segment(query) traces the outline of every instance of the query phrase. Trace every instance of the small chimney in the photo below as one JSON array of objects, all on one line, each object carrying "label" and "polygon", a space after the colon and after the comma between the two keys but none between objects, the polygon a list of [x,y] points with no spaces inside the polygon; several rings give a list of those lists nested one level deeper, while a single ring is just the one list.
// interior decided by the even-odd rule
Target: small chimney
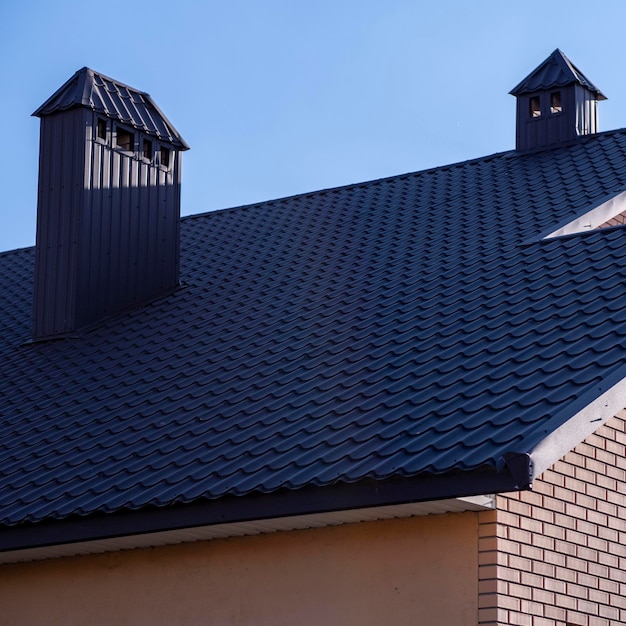
[{"label": "small chimney", "polygon": [[513,89],[509,92],[517,98],[516,134],[516,150],[543,149],[571,141],[580,136],[598,133],[597,102],[606,98],[569,60],[558,48],[541,64]]},{"label": "small chimney", "polygon": [[179,238],[181,153],[189,147],[148,95],[87,68],[82,68],[32,114],[41,119],[33,323],[33,339],[39,340],[66,336],[108,317],[146,303],[175,289],[179,281]]}]

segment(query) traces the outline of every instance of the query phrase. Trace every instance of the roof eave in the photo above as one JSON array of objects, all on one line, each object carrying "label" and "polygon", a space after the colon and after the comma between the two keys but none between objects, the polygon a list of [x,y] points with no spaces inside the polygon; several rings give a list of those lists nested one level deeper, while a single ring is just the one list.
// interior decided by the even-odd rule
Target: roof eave
[{"label": "roof eave", "polygon": [[[66,81],[30,115],[37,117],[42,117],[56,111],[61,111],[80,106],[84,106],[82,102],[75,99],[69,100],[60,106],[58,100],[66,91],[71,84],[76,81],[80,81],[91,69],[84,67],[77,71]],[[74,91],[84,94],[84,83],[81,87]]]},{"label": "roof eave", "polygon": [[495,507],[495,495],[488,495],[377,507],[277,518],[236,523],[217,524],[101,539],[6,551],[0,552],[0,564],[21,562],[143,548],[151,548],[177,544],[271,533],[320,528],[365,522],[450,513],[491,510]]},{"label": "roof eave", "polygon": [[286,489],[268,494],[256,493],[244,496],[227,496],[223,498],[147,509],[117,511],[113,513],[100,514],[0,527],[0,553],[43,548],[57,545],[108,540],[125,537],[219,525],[238,525],[251,522],[265,523],[269,520],[334,513],[471,497],[530,488],[530,472],[513,474],[507,463],[500,468],[481,468],[473,471],[383,480],[367,480],[350,484],[343,483],[324,487],[313,486],[297,490]]}]

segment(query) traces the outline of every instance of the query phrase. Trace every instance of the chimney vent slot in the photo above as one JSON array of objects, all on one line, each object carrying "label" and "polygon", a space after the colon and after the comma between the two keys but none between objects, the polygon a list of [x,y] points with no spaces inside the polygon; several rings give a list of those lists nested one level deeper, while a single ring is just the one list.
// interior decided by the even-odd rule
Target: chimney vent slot
[{"label": "chimney vent slot", "polygon": [[160,164],[165,168],[169,168],[170,164],[170,151],[169,149],[165,147],[161,147],[160,152]]},{"label": "chimney vent slot", "polygon": [[133,151],[134,147],[134,137],[133,133],[125,129],[117,127],[116,146],[124,150],[129,151]]},{"label": "chimney vent slot", "polygon": [[143,147],[142,152],[143,158],[149,161],[152,161],[153,155],[153,148],[152,141],[144,138],[143,141]]},{"label": "chimney vent slot", "polygon": [[531,118],[536,118],[541,117],[540,98],[539,96],[532,96],[529,100],[529,112]]},{"label": "chimney vent slot", "polygon": [[97,138],[106,141],[107,135],[107,121],[104,119],[98,118],[97,123],[97,135],[96,133]]}]

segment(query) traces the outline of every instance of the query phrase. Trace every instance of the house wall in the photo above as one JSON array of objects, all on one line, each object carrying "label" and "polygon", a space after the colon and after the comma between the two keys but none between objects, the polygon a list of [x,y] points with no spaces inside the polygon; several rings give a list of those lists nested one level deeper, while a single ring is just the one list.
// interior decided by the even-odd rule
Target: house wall
[{"label": "house wall", "polygon": [[534,482],[532,491],[498,496],[496,511],[480,514],[479,540],[480,580],[480,625],[569,626],[616,626],[626,622],[626,412],[611,420]]},{"label": "house wall", "polygon": [[0,626],[134,624],[255,626],[306,625],[399,625],[476,626],[478,611],[478,513],[461,513],[364,523],[320,529],[289,532],[19,564],[0,566]]}]

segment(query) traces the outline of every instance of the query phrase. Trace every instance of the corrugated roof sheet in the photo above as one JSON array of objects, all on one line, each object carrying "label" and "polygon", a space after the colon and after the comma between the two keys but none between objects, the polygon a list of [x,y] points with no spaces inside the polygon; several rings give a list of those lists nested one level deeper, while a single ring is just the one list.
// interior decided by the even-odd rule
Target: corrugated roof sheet
[{"label": "corrugated roof sheet", "polygon": [[110,118],[122,122],[184,150],[189,148],[178,132],[157,106],[148,93],[140,91],[85,67],[79,70],[32,114],[41,117],[76,107],[85,107]]},{"label": "corrugated roof sheet", "polygon": [[516,96],[525,93],[530,93],[556,87],[562,87],[573,83],[577,83],[596,93],[599,100],[605,100],[606,96],[579,70],[572,63],[561,50],[557,49],[514,88],[509,93]]},{"label": "corrugated roof sheet", "polygon": [[530,154],[504,153],[436,169],[182,219],[182,288],[159,302],[111,320],[77,338],[29,344],[33,249],[0,254],[0,522],[5,525],[171,504],[362,481],[463,473],[482,468],[495,472],[506,453],[528,451],[611,384],[626,377],[626,229],[620,227],[546,240],[537,235],[626,187],[626,130],[586,137],[572,145]]}]

